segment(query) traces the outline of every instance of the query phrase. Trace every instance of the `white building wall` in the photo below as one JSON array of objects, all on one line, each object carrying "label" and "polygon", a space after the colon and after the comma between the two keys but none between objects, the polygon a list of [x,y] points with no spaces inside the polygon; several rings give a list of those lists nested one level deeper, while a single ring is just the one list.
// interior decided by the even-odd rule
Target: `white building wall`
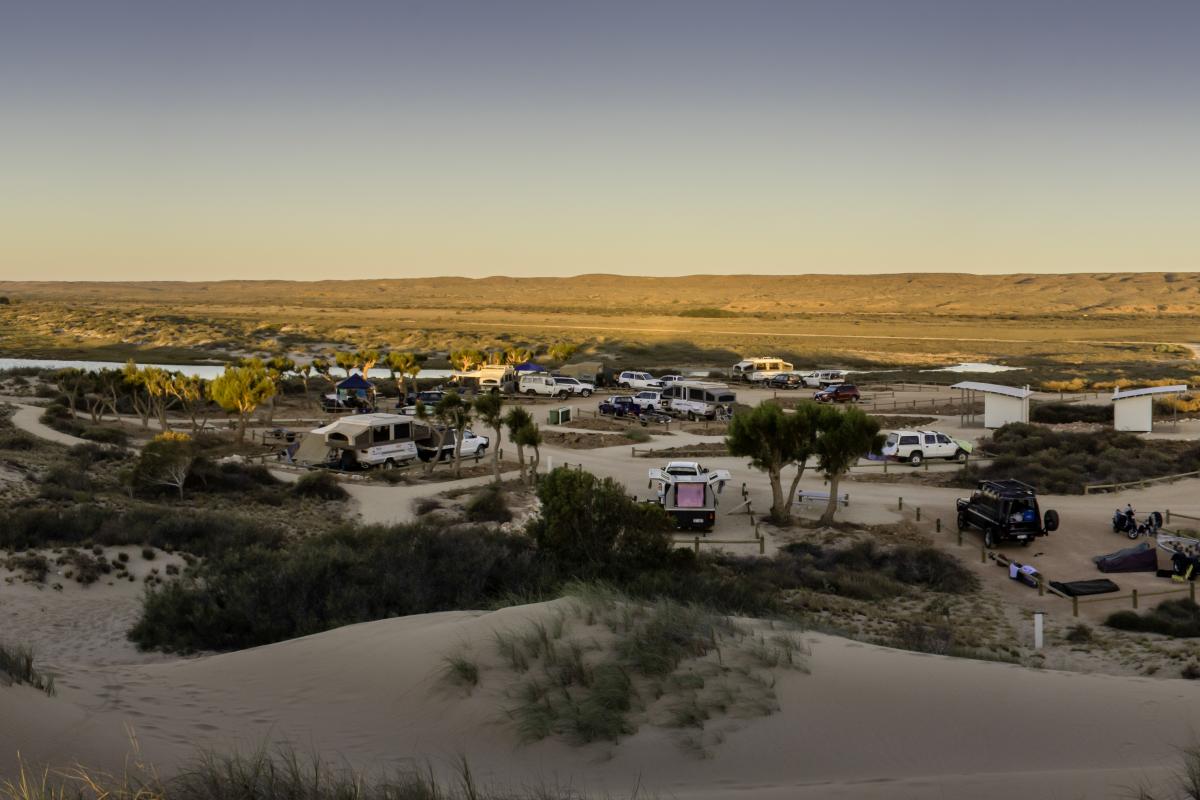
[{"label": "white building wall", "polygon": [[1028,422],[1027,409],[1027,400],[1000,394],[984,393],[984,428],[993,429],[1012,422]]},{"label": "white building wall", "polygon": [[1141,432],[1148,432],[1152,430],[1153,396],[1149,395],[1121,399],[1113,401],[1114,409],[1114,428],[1118,431]]}]

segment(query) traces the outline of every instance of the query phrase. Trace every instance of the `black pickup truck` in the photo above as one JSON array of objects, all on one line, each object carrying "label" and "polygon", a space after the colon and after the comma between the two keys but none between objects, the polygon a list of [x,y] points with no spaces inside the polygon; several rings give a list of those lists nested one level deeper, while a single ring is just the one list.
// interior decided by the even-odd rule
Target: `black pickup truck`
[{"label": "black pickup truck", "polygon": [[957,499],[957,524],[960,531],[973,526],[983,531],[985,548],[993,548],[1001,541],[1017,541],[1026,546],[1037,537],[1046,535],[1060,527],[1058,513],[1049,509],[1043,515],[1040,511],[1035,489],[1015,479],[981,481],[970,499]]}]

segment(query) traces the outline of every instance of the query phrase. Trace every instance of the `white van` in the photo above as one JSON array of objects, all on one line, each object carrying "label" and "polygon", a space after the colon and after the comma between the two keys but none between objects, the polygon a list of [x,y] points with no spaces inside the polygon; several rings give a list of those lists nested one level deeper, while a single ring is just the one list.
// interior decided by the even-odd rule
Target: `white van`
[{"label": "white van", "polygon": [[619,387],[626,389],[650,389],[655,390],[662,389],[664,385],[663,381],[655,378],[650,373],[635,371],[622,371],[619,375],[617,381]]},{"label": "white van", "polygon": [[662,392],[663,407],[669,412],[692,419],[702,418],[711,419],[731,412],[736,399],[736,394],[733,389],[722,383],[694,381],[681,381],[672,384]]},{"label": "white van", "polygon": [[312,431],[310,437],[320,439],[329,450],[328,459],[344,470],[377,466],[388,468],[418,459],[418,450],[415,440],[426,438],[429,434],[428,427],[409,416],[398,414],[374,413],[348,416]]},{"label": "white van", "polygon": [[536,373],[530,374],[521,374],[517,390],[522,394],[533,396],[538,395],[557,397],[563,398],[571,394],[571,387],[565,384],[560,384],[556,378],[548,374]]},{"label": "white van", "polygon": [[802,376],[805,387],[824,389],[829,386],[844,383],[846,376],[844,371],[840,370],[819,370],[806,373]]},{"label": "white van", "polygon": [[793,365],[776,357],[755,357],[742,360],[732,367],[732,380],[742,380],[752,383],[759,383],[769,379],[775,375],[786,373],[793,371]]}]

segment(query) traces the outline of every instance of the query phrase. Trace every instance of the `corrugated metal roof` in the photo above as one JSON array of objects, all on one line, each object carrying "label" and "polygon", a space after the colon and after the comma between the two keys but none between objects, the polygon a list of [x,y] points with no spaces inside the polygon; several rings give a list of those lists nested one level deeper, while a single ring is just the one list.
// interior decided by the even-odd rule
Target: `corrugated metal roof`
[{"label": "corrugated metal roof", "polygon": [[1124,391],[1115,391],[1111,399],[1114,401],[1143,396],[1161,394],[1181,393],[1188,391],[1188,385],[1173,385],[1169,386],[1160,386],[1128,390]]},{"label": "corrugated metal roof", "polygon": [[964,381],[953,385],[949,388],[958,389],[962,389],[1002,395],[1023,399],[1033,394],[1031,390],[1024,388],[968,381]]}]

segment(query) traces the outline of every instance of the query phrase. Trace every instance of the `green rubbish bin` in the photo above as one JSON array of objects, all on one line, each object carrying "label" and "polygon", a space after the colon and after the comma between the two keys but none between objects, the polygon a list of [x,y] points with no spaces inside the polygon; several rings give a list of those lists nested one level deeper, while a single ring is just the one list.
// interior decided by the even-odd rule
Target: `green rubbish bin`
[{"label": "green rubbish bin", "polygon": [[559,425],[567,423],[571,420],[571,407],[561,407],[563,408],[550,409],[548,416],[548,424],[553,425]]}]

